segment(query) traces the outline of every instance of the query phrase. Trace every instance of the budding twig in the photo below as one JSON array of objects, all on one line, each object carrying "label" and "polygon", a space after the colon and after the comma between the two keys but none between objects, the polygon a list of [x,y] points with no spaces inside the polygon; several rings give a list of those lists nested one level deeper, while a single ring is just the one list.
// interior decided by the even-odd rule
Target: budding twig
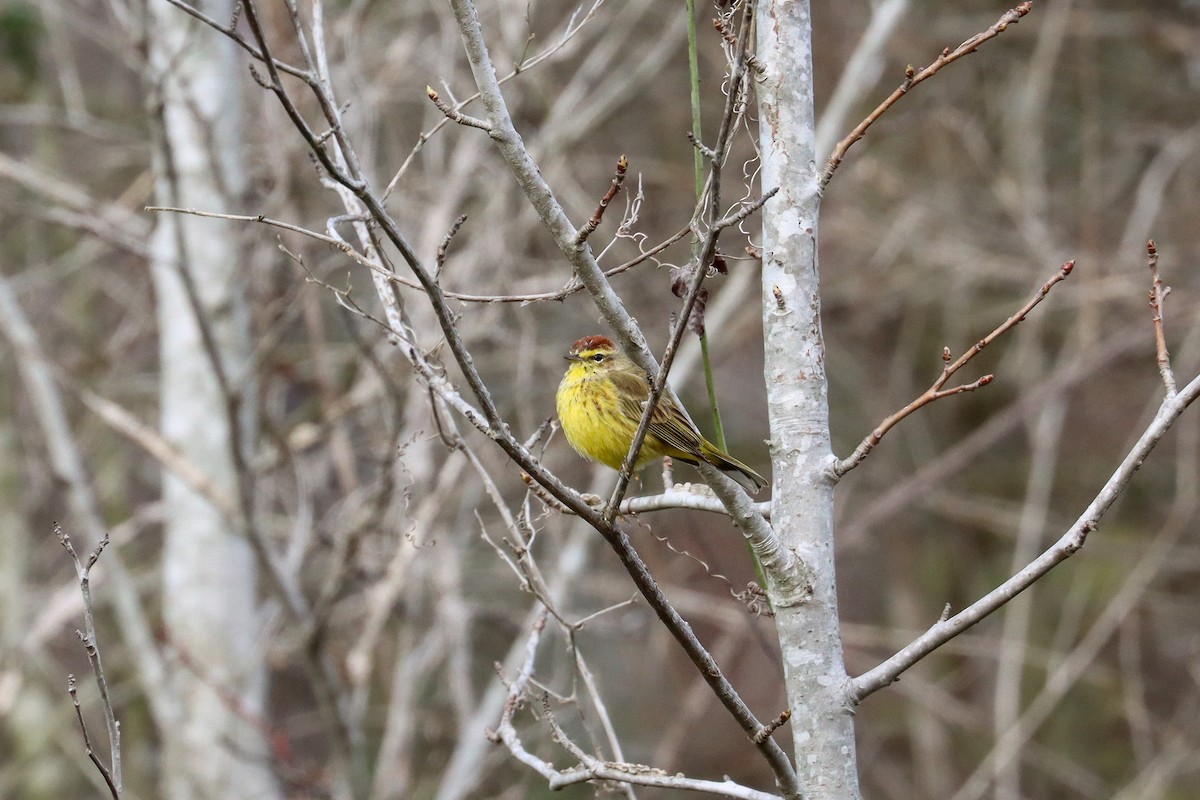
[{"label": "budding twig", "polygon": [[54,533],[72,560],[83,598],[84,630],[76,632],[84,647],[93,670],[104,714],[110,748],[110,766],[106,767],[94,750],[82,714],[78,700],[74,675],[68,676],[68,691],[72,699],[83,735],[86,754],[101,774],[114,800],[120,800],[123,788],[121,758],[121,726],[115,715],[97,640],[93,607],[90,590],[90,573],[109,541],[107,531],[97,546],[88,556],[86,562],[80,558],[69,536],[56,521],[53,525]]},{"label": "budding twig", "polygon": [[581,247],[593,231],[600,225],[603,216],[609,204],[619,191],[624,181],[628,165],[627,157],[623,153],[618,159],[614,176],[608,190],[601,200],[593,216],[578,232],[575,241],[576,247]]},{"label": "budding twig", "polygon": [[1033,3],[1027,0],[1008,11],[990,28],[969,38],[953,50],[947,48],[929,65],[917,71],[911,64],[906,68],[904,81],[877,107],[842,140],[837,144],[820,179],[820,186],[822,190],[827,186],[849,148],[864,136],[870,126],[913,87],[931,77],[947,65],[973,52],[985,42],[1005,31],[1010,24],[1014,24],[1031,11]]},{"label": "budding twig", "polygon": [[784,709],[779,715],[765,726],[756,734],[754,738],[756,742],[760,742],[771,736],[775,731],[789,720],[792,713],[790,709]]},{"label": "budding twig", "polygon": [[453,108],[440,98],[439,94],[431,87],[426,86],[426,94],[435,105],[448,119],[459,124],[480,129],[490,133],[492,128],[489,122],[462,113]]},{"label": "budding twig", "polygon": [[715,157],[715,153],[712,149],[705,145],[698,139],[693,131],[687,131],[686,135],[689,141],[693,146],[697,150],[707,159],[711,160]]},{"label": "budding twig", "polygon": [[861,463],[889,430],[903,419],[929,403],[947,396],[973,391],[989,384],[995,377],[989,373],[973,382],[948,388],[944,388],[951,377],[997,338],[1010,330],[1020,323],[1034,307],[1042,301],[1056,284],[1066,278],[1074,268],[1075,260],[1069,260],[1021,308],[990,333],[970,347],[957,359],[952,361],[952,354],[948,347],[943,349],[942,357],[944,365],[941,374],[925,392],[907,405],[886,418],[877,428],[860,443],[851,456],[836,463],[833,467],[834,476],[840,477]]},{"label": "budding twig", "polygon": [[1158,254],[1155,242],[1150,239],[1147,243],[1148,264],[1152,279],[1152,285],[1149,296],[1156,341],[1156,359],[1159,371],[1169,396],[1176,394],[1177,390],[1176,380],[1170,362],[1170,358],[1166,343],[1163,316],[1163,303],[1171,291],[1170,287],[1163,285],[1158,268]]}]

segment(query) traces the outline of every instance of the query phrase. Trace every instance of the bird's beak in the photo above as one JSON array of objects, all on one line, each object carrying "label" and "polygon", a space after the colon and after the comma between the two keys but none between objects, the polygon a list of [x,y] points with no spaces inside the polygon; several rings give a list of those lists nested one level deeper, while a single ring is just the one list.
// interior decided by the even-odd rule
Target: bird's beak
[{"label": "bird's beak", "polygon": [[569,361],[576,362],[581,361],[580,357],[576,354],[572,353],[567,353],[569,354],[563,355],[564,359]]}]

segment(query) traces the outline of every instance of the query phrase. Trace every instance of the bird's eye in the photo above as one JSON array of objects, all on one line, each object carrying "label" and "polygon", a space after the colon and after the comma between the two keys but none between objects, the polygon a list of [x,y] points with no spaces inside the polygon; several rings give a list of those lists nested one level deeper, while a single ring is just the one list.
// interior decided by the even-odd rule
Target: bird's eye
[{"label": "bird's eye", "polygon": [[591,360],[597,363],[601,362],[605,359],[605,355],[602,353],[597,353],[591,356]]}]

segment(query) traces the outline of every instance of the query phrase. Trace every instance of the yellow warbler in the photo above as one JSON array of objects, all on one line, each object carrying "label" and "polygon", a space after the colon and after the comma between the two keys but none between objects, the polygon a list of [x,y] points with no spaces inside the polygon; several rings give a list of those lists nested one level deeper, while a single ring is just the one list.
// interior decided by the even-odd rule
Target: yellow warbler
[{"label": "yellow warbler", "polygon": [[[568,442],[581,456],[619,470],[627,454],[643,412],[650,389],[646,374],[606,337],[593,334],[574,342],[566,358],[571,362],[558,389],[556,400],[557,412]],[[664,456],[697,466],[701,460],[727,472],[753,491],[760,491],[767,483],[759,474],[706,440],[668,389],[656,405],[635,469]]]}]

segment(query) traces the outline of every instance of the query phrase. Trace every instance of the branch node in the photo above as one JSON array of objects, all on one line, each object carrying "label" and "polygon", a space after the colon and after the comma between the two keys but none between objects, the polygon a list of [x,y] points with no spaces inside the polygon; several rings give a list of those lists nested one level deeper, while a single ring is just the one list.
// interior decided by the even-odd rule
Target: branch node
[{"label": "branch node", "polygon": [[715,156],[715,152],[710,148],[705,145],[696,137],[694,132],[690,130],[686,132],[686,136],[691,144],[707,159],[712,160]]},{"label": "branch node", "polygon": [[772,735],[780,727],[790,719],[791,713],[791,709],[784,709],[779,715],[756,733],[753,738],[754,744],[760,744]]}]

